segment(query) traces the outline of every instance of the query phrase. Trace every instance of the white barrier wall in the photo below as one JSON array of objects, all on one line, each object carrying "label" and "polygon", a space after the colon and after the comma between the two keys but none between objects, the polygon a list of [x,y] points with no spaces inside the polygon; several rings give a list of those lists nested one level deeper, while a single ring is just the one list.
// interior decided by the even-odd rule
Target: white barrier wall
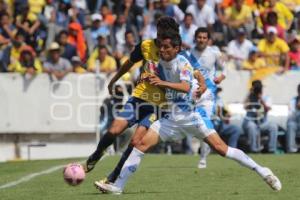
[{"label": "white barrier wall", "polygon": [[[264,89],[264,94],[270,96],[272,99],[273,104],[288,104],[291,99],[292,98],[297,95],[297,85],[300,84],[300,71],[289,71],[283,75],[279,75],[275,74],[270,76],[263,81]],[[249,90],[249,85],[250,73],[246,71],[227,70],[227,74],[226,79],[222,82],[221,86],[223,89],[221,95],[225,103],[242,103],[246,98],[248,94]]]},{"label": "white barrier wall", "polygon": [[104,99],[108,95],[106,85],[107,77],[100,74],[98,81],[99,92],[97,92],[96,85],[96,79],[94,74],[79,75],[75,74],[70,74],[62,81],[53,81],[48,75],[44,74],[37,76],[31,80],[27,80],[22,76],[18,74],[0,74],[0,133],[73,133],[94,132],[97,119],[97,110]]},{"label": "white barrier wall", "polygon": [[[95,125],[98,121],[97,117],[97,110],[102,101],[108,96],[107,89],[107,82],[108,78],[103,74],[99,76],[98,83],[96,85],[96,78],[94,74],[86,74],[82,75],[74,74],[70,74],[62,81],[53,81],[48,75],[44,74],[37,76],[31,80],[27,80],[22,76],[18,74],[0,74],[0,133],[83,133],[87,132],[91,133],[95,131]],[[265,94],[271,96],[274,105],[287,105],[292,97],[296,95],[297,84],[300,83],[300,72],[289,72],[282,76],[276,75],[271,76],[264,81],[264,87]],[[248,82],[250,75],[248,72],[240,71],[228,71],[226,80],[222,84],[223,89],[222,96],[225,103],[242,103],[245,99],[248,93]],[[98,86],[99,90],[97,93],[96,86]]]}]

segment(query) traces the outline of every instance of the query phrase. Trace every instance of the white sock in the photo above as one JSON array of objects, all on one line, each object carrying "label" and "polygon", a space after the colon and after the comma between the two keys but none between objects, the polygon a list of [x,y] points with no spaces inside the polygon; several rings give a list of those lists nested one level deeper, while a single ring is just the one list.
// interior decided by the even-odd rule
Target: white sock
[{"label": "white sock", "polygon": [[201,150],[200,157],[200,161],[205,161],[206,163],[207,157],[208,156],[210,152],[210,148],[209,145],[202,140],[201,143]]},{"label": "white sock", "polygon": [[265,177],[266,175],[265,171],[266,172],[265,168],[259,165],[242,151],[238,149],[230,147],[228,147],[228,150],[226,154],[226,157],[236,161],[240,164],[244,166],[257,172],[261,177]]},{"label": "white sock", "polygon": [[144,153],[139,150],[135,148],[134,147],[131,153],[126,161],[123,166],[119,176],[115,182],[114,185],[122,189],[122,191],[128,179],[137,169],[140,164],[142,159],[144,155]]}]

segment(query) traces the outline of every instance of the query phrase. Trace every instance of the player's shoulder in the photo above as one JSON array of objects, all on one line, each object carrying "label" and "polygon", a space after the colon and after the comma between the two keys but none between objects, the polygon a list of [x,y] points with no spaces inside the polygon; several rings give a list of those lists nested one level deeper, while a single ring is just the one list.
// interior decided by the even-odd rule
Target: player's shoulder
[{"label": "player's shoulder", "polygon": [[177,61],[181,63],[190,63],[188,57],[186,55],[182,54],[178,54],[176,57]]},{"label": "player's shoulder", "polygon": [[184,69],[182,68],[191,70],[193,69],[191,64],[188,58],[187,59],[184,55],[178,54],[176,58],[179,64],[178,66],[180,69]]}]

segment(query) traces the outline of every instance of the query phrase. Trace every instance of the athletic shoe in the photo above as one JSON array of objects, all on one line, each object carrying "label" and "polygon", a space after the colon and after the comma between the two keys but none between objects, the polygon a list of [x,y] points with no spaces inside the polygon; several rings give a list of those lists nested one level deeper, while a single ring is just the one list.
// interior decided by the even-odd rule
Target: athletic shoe
[{"label": "athletic shoe", "polygon": [[201,169],[203,169],[207,167],[206,160],[200,160],[198,164],[198,168]]},{"label": "athletic shoe", "polygon": [[93,153],[92,155],[90,155],[86,162],[85,171],[87,173],[88,173],[94,169],[97,162],[99,161],[103,154],[98,155],[96,154],[95,154],[97,152]]},{"label": "athletic shoe", "polygon": [[123,190],[122,192],[122,189],[116,186],[111,183],[106,183],[99,181],[97,181],[94,183],[95,185],[101,192],[106,193],[118,195],[122,194]]},{"label": "athletic shoe", "polygon": [[280,181],[273,173],[269,168],[265,168],[266,172],[267,175],[263,178],[266,183],[274,190],[276,191],[280,191],[282,187],[282,185]]}]

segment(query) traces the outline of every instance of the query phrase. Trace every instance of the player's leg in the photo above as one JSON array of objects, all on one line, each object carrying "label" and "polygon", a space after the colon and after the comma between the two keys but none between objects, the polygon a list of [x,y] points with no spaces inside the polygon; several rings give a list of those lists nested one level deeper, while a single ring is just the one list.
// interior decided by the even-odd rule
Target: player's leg
[{"label": "player's leg", "polygon": [[103,155],[104,152],[107,148],[108,147],[113,144],[116,138],[116,136],[120,135],[128,126],[128,122],[127,120],[119,119],[115,119],[112,123],[111,127],[108,130],[108,131],[100,140],[95,151],[90,155],[86,162],[86,172],[90,172],[94,168],[96,164],[100,159]]},{"label": "player's leg", "polygon": [[125,163],[118,178],[117,179],[114,184],[108,184],[100,182],[95,182],[95,185],[101,190],[105,192],[108,192],[116,194],[121,194],[126,183],[130,176],[134,174],[138,168],[146,151],[159,142],[160,138],[159,134],[157,132],[150,128],[146,134],[141,141],[141,142],[136,145],[133,149]]},{"label": "player's leg", "polygon": [[96,164],[100,159],[103,155],[105,150],[113,143],[118,135],[122,134],[125,129],[130,126],[131,126],[136,123],[136,109],[138,102],[139,104],[139,99],[137,99],[133,97],[131,97],[124,106],[124,108],[122,112],[117,114],[119,115],[116,118],[112,123],[107,132],[100,140],[95,151],[90,155],[86,162],[86,172],[89,172],[94,169],[94,168]]},{"label": "player's leg", "polygon": [[227,146],[217,133],[213,133],[206,137],[205,140],[216,152],[222,156],[226,157],[230,159],[234,160],[244,166],[258,173],[267,183],[273,190],[279,191],[281,188],[281,184],[279,180],[272,172],[269,168],[263,167],[258,164],[248,156],[242,151],[238,149],[230,147]]},{"label": "player's leg", "polygon": [[148,103],[144,103],[139,105],[138,110],[138,116],[137,118],[138,126],[135,131],[131,139],[131,141],[129,145],[122,155],[121,159],[120,160],[115,168],[110,174],[107,179],[104,179],[104,181],[107,181],[111,183],[115,182],[116,179],[119,175],[122,168],[124,164],[131,152],[134,146],[141,142],[142,138],[144,137],[147,132],[148,129],[151,125],[156,119],[157,117],[157,113],[156,115],[158,107]]},{"label": "player's leg", "polygon": [[134,146],[138,145],[147,132],[147,127],[142,126],[138,126],[135,131],[130,143],[127,148],[122,155],[121,158],[118,163],[114,170],[113,170],[107,178],[107,181],[111,183],[114,183],[117,178],[118,177],[123,166],[125,162],[129,156],[132,151]]},{"label": "player's leg", "polygon": [[[204,94],[204,100],[201,100],[198,108],[197,109],[199,113],[204,121],[211,121],[213,114],[214,116],[215,110],[215,101],[213,92],[209,90],[208,88]],[[211,150],[208,144],[207,144],[201,140],[200,141],[200,159],[198,163],[198,168],[201,169],[206,168],[207,166],[207,158]]]},{"label": "player's leg", "polygon": [[200,159],[198,164],[198,168],[201,169],[206,168],[207,166],[207,158],[211,150],[208,144],[206,143],[202,140],[200,140]]}]

